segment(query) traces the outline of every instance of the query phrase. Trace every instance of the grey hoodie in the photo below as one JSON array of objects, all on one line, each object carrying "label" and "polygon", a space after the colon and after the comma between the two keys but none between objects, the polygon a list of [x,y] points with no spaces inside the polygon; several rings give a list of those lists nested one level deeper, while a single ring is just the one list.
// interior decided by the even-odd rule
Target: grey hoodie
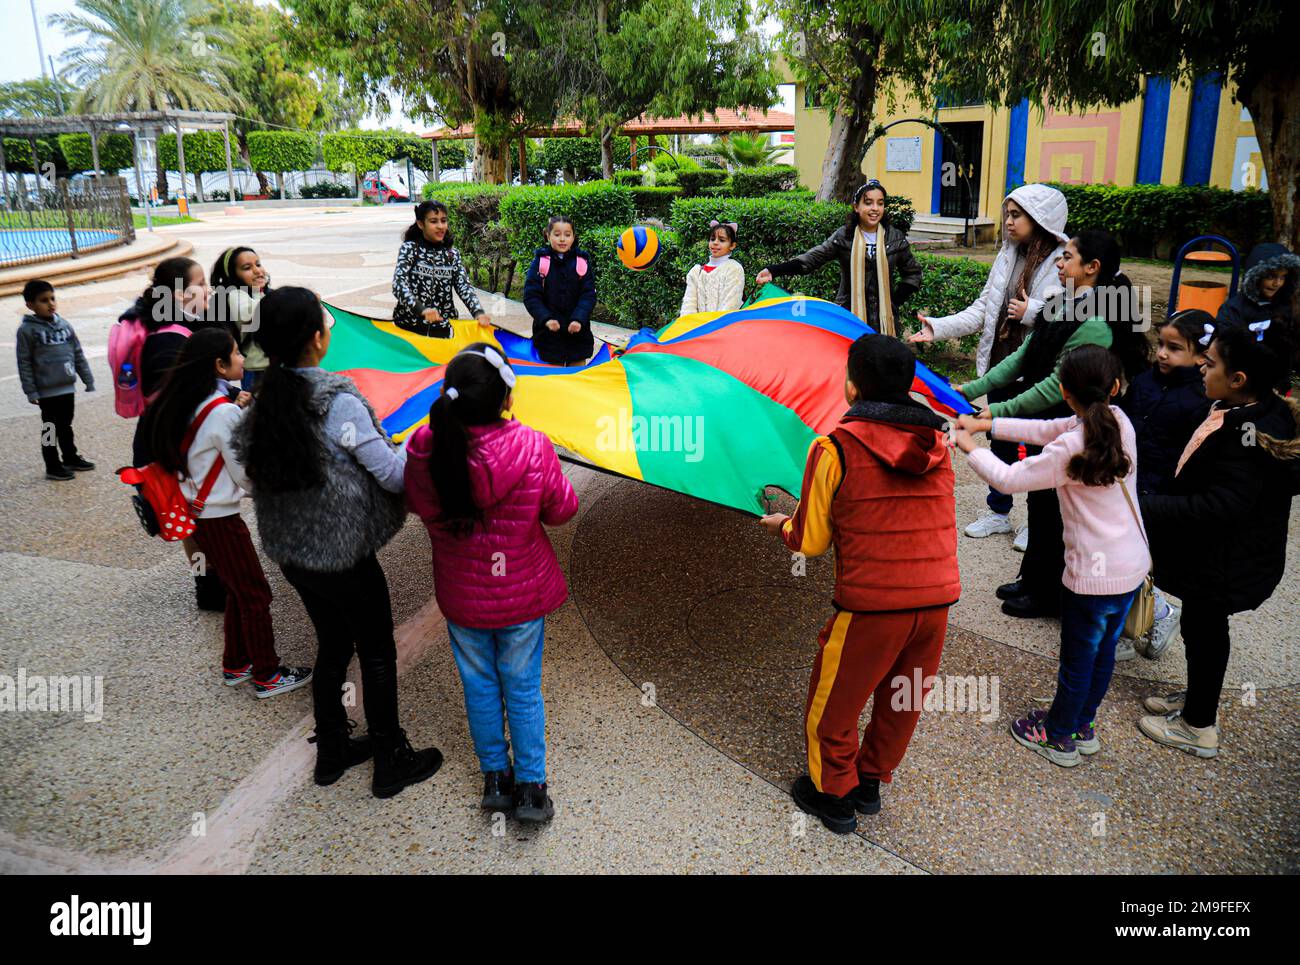
[{"label": "grey hoodie", "polygon": [[17,333],[17,366],[22,388],[29,401],[75,393],[76,380],[79,375],[89,392],[94,390],[94,378],[77,336],[69,322],[58,314],[47,320],[30,313],[24,316]]}]

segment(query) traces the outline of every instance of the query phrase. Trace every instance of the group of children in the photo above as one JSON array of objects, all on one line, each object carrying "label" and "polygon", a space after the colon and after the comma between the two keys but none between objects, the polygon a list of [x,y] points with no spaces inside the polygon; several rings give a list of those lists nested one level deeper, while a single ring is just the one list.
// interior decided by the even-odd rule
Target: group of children
[{"label": "group of children", "polygon": [[[523,304],[532,320],[532,342],[538,359],[549,364],[565,366],[586,364],[594,355],[595,343],[590,320],[596,304],[596,279],[590,255],[578,246],[574,222],[566,215],[553,215],[543,231],[544,244],[535,249],[524,286]],[[424,336],[446,338],[452,335],[451,322],[457,318],[453,290],[481,325],[488,326],[491,320],[471,286],[467,270],[453,244],[447,207],[437,200],[426,200],[415,207],[415,222],[406,230],[394,270],[392,289],[396,304],[392,318],[398,327]],[[707,261],[689,270],[680,314],[741,308],[745,285],[744,268],[731,256],[737,245],[737,224],[714,221],[710,224]]]},{"label": "group of children", "polygon": [[[545,618],[568,593],[546,530],[573,517],[578,501],[545,435],[508,418],[516,376],[508,360],[484,340],[452,359],[427,424],[396,447],[353,382],[323,369],[334,321],[309,289],[272,289],[255,250],[226,250],[213,267],[214,294],[200,265],[182,257],[161,262],[144,294],[118,323],[142,334],[129,358],[111,355],[117,392],[140,394],[132,465],[155,463],[176,474],[197,518],[185,552],[195,567],[198,605],[225,612],[222,681],[268,698],[312,684],[316,723],[316,781],[324,786],[373,757],[372,793],[385,798],[436,773],[443,759],[437,748],[414,749],[399,724],[395,641],[388,583],[376,555],[414,511],[430,532],[435,595],[446,618],[484,784],[482,805],[532,823],[550,820],[541,678]],[[989,406],[959,420],[950,438],[989,485],[992,512],[1017,492],[1030,492],[1031,536],[1022,577],[997,592],[1022,613],[1059,615],[1062,633],[1058,690],[1050,709],[1014,719],[1013,739],[1063,767],[1101,750],[1095,716],[1109,685],[1126,615],[1147,578],[1182,601],[1188,690],[1148,699],[1139,728],[1154,740],[1206,758],[1218,753],[1217,706],[1228,658],[1230,614],[1262,605],[1282,578],[1291,496],[1300,490],[1300,408],[1277,392],[1290,380],[1295,330],[1287,308],[1300,263],[1283,250],[1256,260],[1217,322],[1204,312],[1180,311],[1161,324],[1151,365],[1113,238],[1096,231],[1066,236],[1064,198],[1041,184],[1007,196],[1004,243],[980,300],[958,316],[924,319],[912,342],[952,336],[983,325],[977,381],[958,388]],[[858,813],[873,813],[912,736],[925,694],[897,707],[891,681],[937,673],[949,608],[960,596],[949,426],[909,395],[916,360],[897,329],[897,308],[920,284],[905,236],[887,224],[884,186],[870,181],[856,194],[849,224],[812,252],[759,273],[758,282],[841,259],[840,301],[882,330],[849,347],[842,423],[811,446],[797,511],[761,519],[795,553],[837,552],[835,611],[820,636],[806,704],[807,773],[793,784],[794,801],[836,831],[852,830]],[[31,283],[18,348],[23,390],[56,428],[54,445],[41,445],[51,479],[91,468],[72,443],[70,399],[77,375],[93,390],[93,374],[47,283]],[[551,217],[524,286],[538,357],[554,365],[583,364],[591,355],[595,278],[568,217]],[[395,324],[423,336],[449,336],[456,292],[482,325],[490,324],[450,239],[445,205],[424,201],[403,241],[394,278]],[[319,638],[315,667],[285,666],[275,651],[270,588],[239,506],[251,493],[262,547],[300,597]],[[691,269],[682,312],[738,308],[744,287],[733,224],[711,224],[708,262]],[[341,698],[352,655],[360,662],[368,735],[356,738]],[[1155,592],[1155,629],[1140,645],[1156,657],[1178,625],[1178,607]],[[856,723],[873,693],[876,709],[860,742]]]}]

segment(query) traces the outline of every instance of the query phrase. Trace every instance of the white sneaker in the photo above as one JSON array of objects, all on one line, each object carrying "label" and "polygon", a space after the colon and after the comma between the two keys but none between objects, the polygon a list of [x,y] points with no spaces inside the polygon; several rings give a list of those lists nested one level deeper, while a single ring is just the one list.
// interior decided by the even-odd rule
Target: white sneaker
[{"label": "white sneaker", "polygon": [[992,535],[1012,532],[1012,528],[1007,515],[988,512],[965,527],[964,532],[966,536],[979,539]]},{"label": "white sneaker", "polygon": [[1018,552],[1024,553],[1027,549],[1029,537],[1028,525],[1026,524],[1016,530],[1016,534],[1013,543],[1013,549]]},{"label": "white sneaker", "polygon": [[1149,633],[1143,655],[1149,659],[1155,660],[1167,649],[1180,625],[1181,608],[1169,602],[1170,612],[1163,618],[1155,621]]},{"label": "white sneaker", "polygon": [[1217,725],[1199,728],[1186,724],[1179,712],[1165,716],[1156,715],[1144,717],[1139,721],[1138,726],[1142,733],[1159,743],[1174,747],[1200,758],[1211,758],[1217,756],[1219,745],[1219,734]]},{"label": "white sneaker", "polygon": [[1122,636],[1117,642],[1114,661],[1123,661],[1135,659],[1137,655],[1137,651],[1134,640]]}]

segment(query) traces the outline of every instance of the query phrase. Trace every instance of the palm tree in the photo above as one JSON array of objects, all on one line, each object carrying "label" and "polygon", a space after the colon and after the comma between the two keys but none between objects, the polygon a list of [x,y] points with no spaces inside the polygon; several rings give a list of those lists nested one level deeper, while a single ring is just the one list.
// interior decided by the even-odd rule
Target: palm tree
[{"label": "palm tree", "polygon": [[769,144],[767,135],[757,133],[752,135],[735,133],[714,141],[713,147],[718,155],[734,167],[755,167],[769,164],[787,148],[774,147]]},{"label": "palm tree", "polygon": [[[70,35],[85,35],[83,41],[65,52],[63,72],[80,90],[74,109],[79,112],[106,113],[173,109],[192,110],[221,110],[236,106],[225,72],[234,62],[218,47],[229,38],[215,27],[194,28],[193,23],[207,5],[200,0],[76,0],[80,12],[51,14],[47,21]],[[158,156],[157,175],[160,193],[166,196],[166,172]]]}]

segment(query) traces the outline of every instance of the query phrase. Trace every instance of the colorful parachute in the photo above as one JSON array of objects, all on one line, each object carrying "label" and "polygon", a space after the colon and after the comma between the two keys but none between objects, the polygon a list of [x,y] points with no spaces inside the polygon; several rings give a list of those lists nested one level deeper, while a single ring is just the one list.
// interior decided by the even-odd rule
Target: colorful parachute
[{"label": "colorful parachute", "polygon": [[[327,305],[336,322],[324,367],[351,376],[374,407],[388,433],[398,440],[427,420],[429,408],[440,392],[445,365],[460,349],[477,340],[497,343],[518,373],[512,414],[593,467],[752,513],[764,511],[763,489],[772,485],[797,496],[808,446],[816,435],[831,430],[844,412],[843,381],[848,344],[871,329],[846,310],[823,300],[792,296],[769,284],[754,302],[733,312],[689,314],[657,331],[641,329],[620,354],[603,343],[593,360],[583,367],[556,368],[538,360],[528,339],[501,329],[486,329],[473,322],[456,322],[452,339],[431,339],[403,331],[387,321],[370,319]],[[918,361],[913,389],[940,413],[970,412],[969,403]]]}]

